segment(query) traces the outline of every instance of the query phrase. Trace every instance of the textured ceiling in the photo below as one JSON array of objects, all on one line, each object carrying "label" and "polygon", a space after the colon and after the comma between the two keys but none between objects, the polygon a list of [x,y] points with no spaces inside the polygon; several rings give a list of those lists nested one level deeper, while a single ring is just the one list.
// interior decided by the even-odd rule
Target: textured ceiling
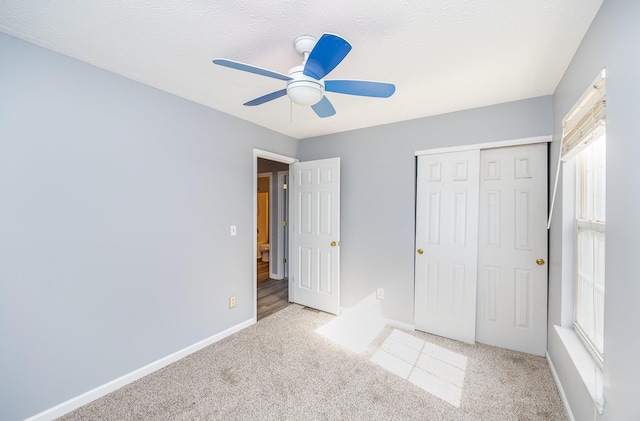
[{"label": "textured ceiling", "polygon": [[[238,0],[174,0],[88,1],[0,0],[0,31],[34,43],[124,76],[296,138],[303,138],[439,114],[464,109],[550,94],[555,88],[603,0],[351,0],[276,0],[260,1]],[[243,107],[243,102],[285,87],[285,82],[214,65],[212,59],[222,57],[285,73],[303,60],[293,47],[293,40],[304,33],[319,37],[325,31],[347,38],[354,48],[328,79],[359,79],[389,82],[396,84],[396,93],[389,99],[368,98],[327,93],[337,112],[335,116],[320,120],[310,108],[292,104],[284,97],[256,107]]]}]

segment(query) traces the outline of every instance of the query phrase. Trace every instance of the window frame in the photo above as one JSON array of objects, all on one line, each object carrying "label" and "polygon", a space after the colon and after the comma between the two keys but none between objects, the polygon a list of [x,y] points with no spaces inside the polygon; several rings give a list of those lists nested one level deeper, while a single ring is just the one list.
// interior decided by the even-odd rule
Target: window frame
[{"label": "window frame", "polygon": [[[602,368],[604,363],[604,328],[602,320],[602,350],[596,343],[598,339],[598,334],[596,326],[596,281],[595,277],[597,272],[595,249],[592,258],[592,268],[593,278],[591,282],[593,290],[591,306],[594,314],[594,338],[587,332],[587,328],[582,326],[579,321],[580,301],[581,265],[580,254],[580,237],[581,231],[590,231],[594,233],[603,234],[605,243],[604,247],[606,250],[606,215],[603,220],[585,218],[586,209],[587,171],[584,160],[580,155],[584,152],[595,153],[587,150],[600,141],[604,142],[605,154],[604,169],[605,173],[604,179],[606,183],[606,132],[605,132],[574,157],[570,159],[575,162],[575,179],[574,183],[575,193],[575,206],[574,210],[575,228],[574,238],[575,246],[574,296],[573,307],[573,327],[578,337],[597,364]],[[606,287],[603,286],[602,301],[606,292]],[[602,206],[606,207],[606,192]],[[601,263],[606,266],[606,259]]]}]

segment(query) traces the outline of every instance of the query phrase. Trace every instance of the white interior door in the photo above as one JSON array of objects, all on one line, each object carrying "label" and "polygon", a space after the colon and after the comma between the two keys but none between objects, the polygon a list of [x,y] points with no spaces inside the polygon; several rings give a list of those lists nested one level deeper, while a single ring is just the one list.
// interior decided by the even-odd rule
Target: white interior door
[{"label": "white interior door", "polygon": [[477,235],[479,184],[479,150],[418,156],[416,219],[415,302],[415,324],[417,329],[458,340],[471,343],[475,342],[476,320],[477,249],[478,240]]},{"label": "white interior door", "polygon": [[547,304],[547,144],[543,143],[505,148],[489,149],[481,151],[480,219],[478,270],[478,304],[477,341],[492,345],[543,356],[546,352]]},{"label": "white interior door", "polygon": [[292,244],[290,256],[290,298],[293,302],[338,315],[340,306],[340,158],[328,159],[296,163],[291,166],[290,180],[291,194],[291,211],[290,215]]}]

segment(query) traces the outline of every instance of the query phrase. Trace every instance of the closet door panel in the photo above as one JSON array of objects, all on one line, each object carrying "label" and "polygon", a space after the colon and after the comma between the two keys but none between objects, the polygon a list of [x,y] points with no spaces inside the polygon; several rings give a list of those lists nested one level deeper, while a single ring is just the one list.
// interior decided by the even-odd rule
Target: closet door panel
[{"label": "closet door panel", "polygon": [[[543,356],[546,351],[547,311],[547,232],[546,228],[547,206],[547,145],[543,143],[521,146],[483,150],[481,154],[478,268],[478,296],[477,341],[492,345]],[[543,259],[546,263],[538,264],[537,259]]]},{"label": "closet door panel", "polygon": [[480,154],[478,150],[422,156],[418,157],[416,220],[415,301],[415,323],[417,329],[474,344],[476,327],[476,306],[479,180],[479,160]]}]

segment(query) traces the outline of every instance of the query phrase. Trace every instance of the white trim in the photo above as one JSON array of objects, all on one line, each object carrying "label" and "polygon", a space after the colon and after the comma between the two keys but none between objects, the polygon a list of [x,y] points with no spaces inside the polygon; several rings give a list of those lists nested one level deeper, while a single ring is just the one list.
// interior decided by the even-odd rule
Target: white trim
[{"label": "white trim", "polygon": [[444,153],[455,152],[484,149],[489,149],[505,147],[542,143],[548,143],[552,141],[552,136],[542,136],[500,141],[467,145],[464,145],[423,150],[415,152],[415,156],[428,155]]},{"label": "white trim", "polygon": [[[298,159],[268,151],[253,148],[253,192],[257,192],[257,159],[261,158],[279,162],[291,165],[292,164],[298,162]],[[252,253],[252,262],[250,262],[253,268],[252,288],[253,294],[253,319],[257,321],[257,266],[255,261],[257,254],[257,242],[254,236],[252,236],[253,240]],[[251,224],[249,225],[253,227],[252,231],[255,235],[257,228],[257,218],[255,217],[257,210],[257,194],[252,194],[253,197],[252,214],[253,215]]]},{"label": "white trim", "polygon": [[416,330],[414,324],[407,323],[398,321],[397,320],[384,318],[383,320],[386,326],[392,327],[393,328],[397,328],[406,331],[412,332]]},{"label": "white trim", "polygon": [[273,279],[282,279],[287,276],[284,266],[283,258],[288,258],[285,254],[285,245],[283,240],[285,236],[285,228],[282,222],[285,220],[285,210],[283,206],[284,196],[288,191],[283,189],[284,181],[284,177],[289,174],[289,170],[285,171],[277,171],[277,198],[278,202],[277,211],[277,236],[278,240],[277,245],[277,254],[278,258],[277,265],[277,278]]},{"label": "white trim", "polygon": [[560,141],[559,149],[558,154],[558,164],[556,170],[556,177],[555,177],[553,193],[551,203],[549,210],[548,220],[547,225],[547,230],[550,230],[553,213],[557,191],[559,177],[562,158],[562,141]]},{"label": "white trim", "polygon": [[553,377],[559,392],[561,399],[570,421],[575,421],[575,418],[572,412],[567,398],[563,388],[556,370],[553,363],[550,355],[547,350],[546,354],[546,358],[550,368]]},{"label": "white trim", "polygon": [[287,164],[292,164],[299,161],[298,159],[268,151],[258,149],[254,148],[253,153],[254,158],[261,158],[279,162]]},{"label": "white trim", "polygon": [[574,330],[555,325],[553,326],[556,333],[586,388],[594,404],[595,408],[599,414],[603,414],[604,408],[603,381],[602,371],[596,363]]},{"label": "white trim", "polygon": [[180,350],[113,380],[103,385],[97,387],[26,419],[25,421],[48,421],[53,420],[106,395],[120,388],[171,364],[205,347],[221,340],[245,328],[255,324],[255,318],[253,318],[234,326],[219,333]]},{"label": "white trim", "polygon": [[606,223],[603,222],[586,220],[578,218],[576,221],[577,228],[581,228],[585,230],[589,230],[594,231],[601,233],[605,233],[606,227]]}]

